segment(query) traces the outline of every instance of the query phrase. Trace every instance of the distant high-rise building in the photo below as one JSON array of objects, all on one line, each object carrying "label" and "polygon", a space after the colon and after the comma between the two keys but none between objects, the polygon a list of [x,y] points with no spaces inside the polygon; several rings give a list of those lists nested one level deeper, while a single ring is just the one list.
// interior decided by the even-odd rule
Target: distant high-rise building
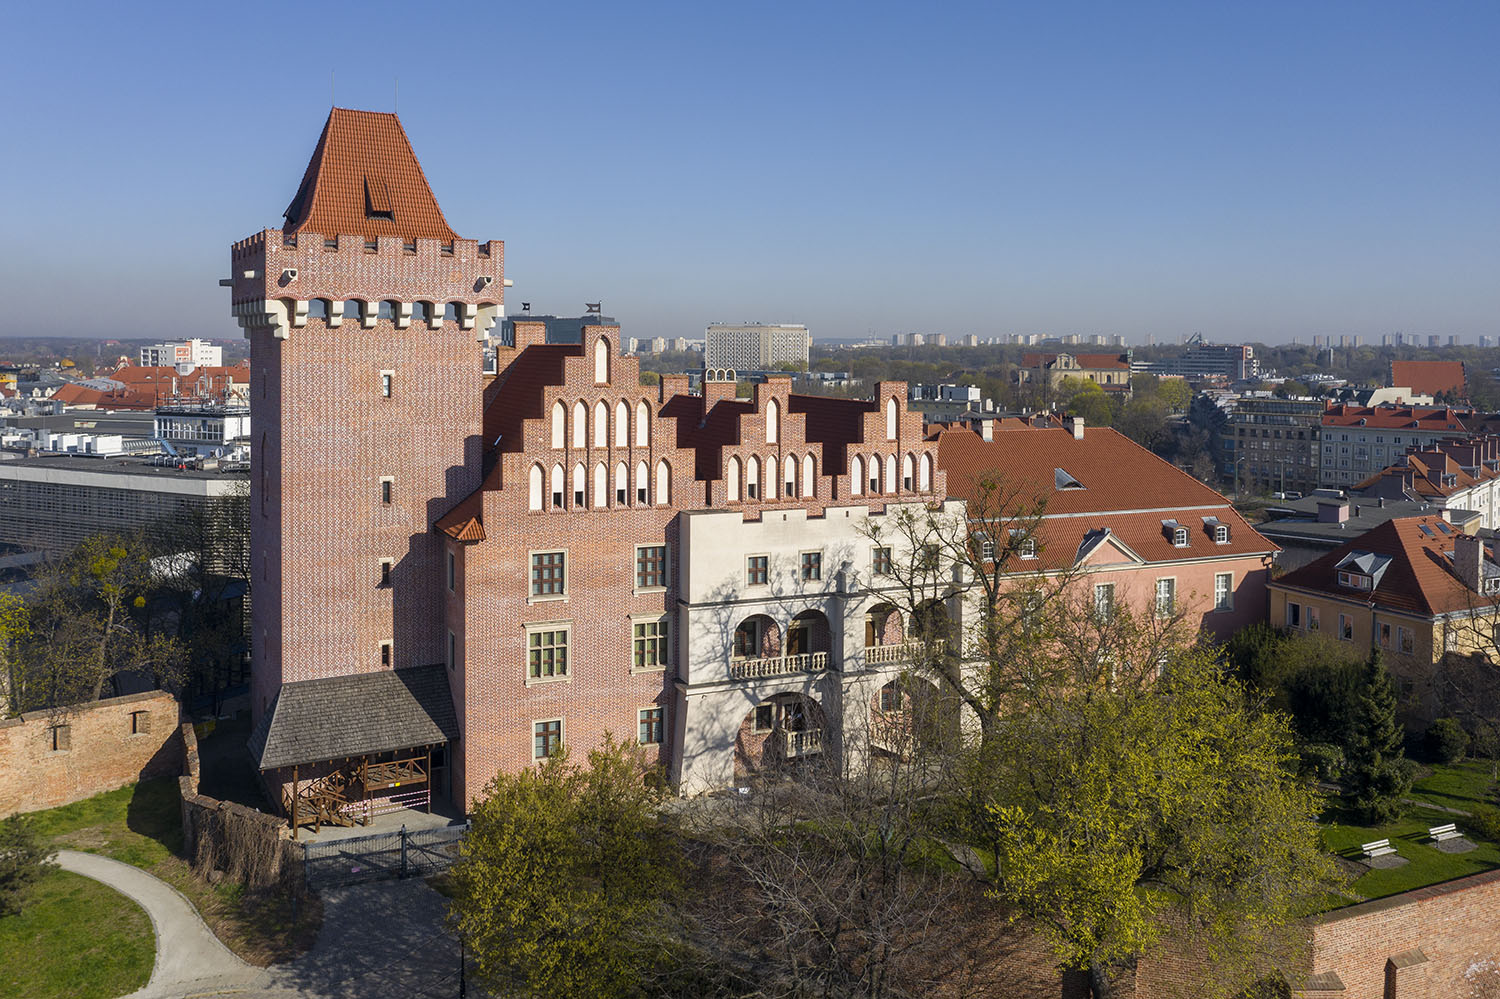
[{"label": "distant high-rise building", "polygon": [[1448,339],[1448,346],[1458,346],[1460,341],[1458,335],[1450,335]]},{"label": "distant high-rise building", "polygon": [[1381,340],[1382,346],[1389,347],[1394,345],[1399,342],[1398,336],[1393,334],[1383,334]]},{"label": "distant high-rise building", "polygon": [[1441,337],[1438,335],[1429,335],[1427,339],[1427,346],[1430,348],[1435,348],[1440,346],[1441,342]]},{"label": "distant high-rise building", "polygon": [[159,366],[175,366],[179,364],[187,364],[196,367],[215,367],[222,366],[222,348],[197,338],[179,342],[171,342],[142,347],[139,354],[141,365],[146,367]]},{"label": "distant high-rise building", "polygon": [[785,362],[797,363],[805,366],[809,363],[811,336],[804,324],[753,324],[712,324],[706,328],[704,365],[710,368],[725,368],[740,371],[772,369]]},{"label": "distant high-rise building", "polygon": [[975,347],[979,345],[979,337],[974,334],[967,334],[962,339],[963,345],[969,347]]},{"label": "distant high-rise building", "polygon": [[1479,337],[1479,346],[1483,348],[1494,347],[1496,344],[1496,337],[1483,335]]}]

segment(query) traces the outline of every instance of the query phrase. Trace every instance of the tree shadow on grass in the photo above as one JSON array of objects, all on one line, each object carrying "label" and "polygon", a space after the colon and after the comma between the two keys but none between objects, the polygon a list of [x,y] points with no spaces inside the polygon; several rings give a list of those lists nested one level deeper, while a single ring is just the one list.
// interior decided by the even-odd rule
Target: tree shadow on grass
[{"label": "tree shadow on grass", "polygon": [[176,778],[158,778],[137,783],[126,805],[125,824],[130,831],[157,842],[173,855],[182,856],[183,838],[179,787]]}]

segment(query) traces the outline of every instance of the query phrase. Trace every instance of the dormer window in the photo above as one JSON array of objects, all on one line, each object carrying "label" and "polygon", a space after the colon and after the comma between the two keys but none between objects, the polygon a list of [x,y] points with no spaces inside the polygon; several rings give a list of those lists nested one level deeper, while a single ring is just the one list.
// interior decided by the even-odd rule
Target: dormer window
[{"label": "dormer window", "polygon": [[1189,541],[1189,531],[1184,527],[1176,527],[1172,529],[1172,542],[1175,547],[1188,547]]},{"label": "dormer window", "polygon": [[1371,577],[1365,574],[1341,570],[1338,574],[1338,581],[1339,585],[1358,590],[1369,590],[1371,586]]},{"label": "dormer window", "polygon": [[393,220],[393,213],[387,184],[383,179],[366,176],[365,181],[365,198],[366,218],[389,221]]},{"label": "dormer window", "polygon": [[1483,586],[1483,594],[1490,595],[1500,593],[1500,577],[1493,577],[1484,579]]},{"label": "dormer window", "polygon": [[1217,524],[1213,526],[1213,534],[1215,543],[1220,544],[1227,544],[1230,539],[1230,533],[1228,525],[1222,524]]}]

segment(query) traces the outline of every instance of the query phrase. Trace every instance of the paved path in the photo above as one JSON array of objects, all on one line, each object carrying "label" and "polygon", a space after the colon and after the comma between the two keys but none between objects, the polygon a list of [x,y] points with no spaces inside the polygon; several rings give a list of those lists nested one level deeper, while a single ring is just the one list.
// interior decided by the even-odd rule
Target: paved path
[{"label": "paved path", "polygon": [[104,856],[61,849],[55,858],[60,868],[100,881],[137,902],[149,915],[156,937],[155,960],[147,986],[132,995],[136,999],[176,996],[248,983],[261,972],[232,953],[212,934],[188,900],[165,882],[137,868]]},{"label": "paved path", "polygon": [[[100,855],[61,850],[56,856],[59,867],[105,883],[140,904],[150,917],[156,936],[156,956],[149,983],[126,999],[192,999],[233,996],[237,999],[362,999],[370,996],[447,997],[458,993],[458,947],[445,922],[446,900],[419,879],[373,883],[323,891],[324,925],[312,950],[287,964],[262,969],[245,963],[220,943],[185,897],[152,874]],[[469,996],[481,995],[470,981]]]}]

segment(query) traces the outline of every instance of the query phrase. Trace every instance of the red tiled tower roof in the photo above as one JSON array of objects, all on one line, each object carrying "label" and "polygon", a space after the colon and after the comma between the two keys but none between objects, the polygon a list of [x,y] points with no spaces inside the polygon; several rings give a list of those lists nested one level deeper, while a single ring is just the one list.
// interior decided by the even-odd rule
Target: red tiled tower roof
[{"label": "red tiled tower roof", "polygon": [[426,238],[450,241],[457,237],[444,218],[397,115],[333,107],[297,193],[285,213],[285,233],[312,232],[331,238],[338,235],[360,235],[370,239],[380,236],[397,236],[407,239]]}]

